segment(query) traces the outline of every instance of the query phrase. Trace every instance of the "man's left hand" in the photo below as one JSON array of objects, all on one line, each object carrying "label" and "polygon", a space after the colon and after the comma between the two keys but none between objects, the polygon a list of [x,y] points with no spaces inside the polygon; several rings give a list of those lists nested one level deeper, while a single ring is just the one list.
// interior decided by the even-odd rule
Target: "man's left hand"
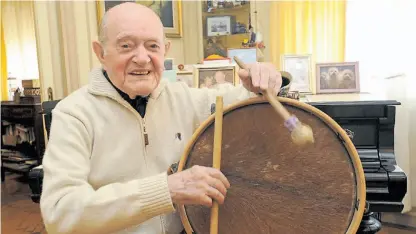
[{"label": "man's left hand", "polygon": [[244,87],[248,90],[255,93],[259,93],[267,89],[273,90],[275,96],[279,93],[282,83],[282,77],[280,73],[273,64],[269,63],[255,63],[253,64],[247,64],[248,69],[240,69],[238,74]]}]

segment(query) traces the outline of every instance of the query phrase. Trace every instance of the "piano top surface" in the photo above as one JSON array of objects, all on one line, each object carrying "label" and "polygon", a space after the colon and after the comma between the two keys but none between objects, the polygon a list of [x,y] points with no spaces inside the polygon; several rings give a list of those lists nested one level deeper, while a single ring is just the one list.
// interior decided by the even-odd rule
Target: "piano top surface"
[{"label": "piano top surface", "polygon": [[306,95],[299,100],[305,102],[312,105],[400,105],[400,102],[396,101],[397,100],[390,99],[382,95],[378,95],[369,93],[347,93],[343,94],[322,94]]}]

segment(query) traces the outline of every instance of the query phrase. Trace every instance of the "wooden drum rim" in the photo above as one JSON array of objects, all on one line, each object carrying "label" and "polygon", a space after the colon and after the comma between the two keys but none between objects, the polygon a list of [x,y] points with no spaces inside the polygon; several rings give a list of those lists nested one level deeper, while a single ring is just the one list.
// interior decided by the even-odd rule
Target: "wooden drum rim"
[{"label": "wooden drum rim", "polygon": [[[358,203],[349,227],[345,234],[355,234],[357,231],[361,222],[365,208],[366,196],[366,188],[364,171],[357,151],[351,140],[343,128],[334,120],[325,113],[313,106],[293,99],[281,97],[276,97],[282,104],[286,104],[309,112],[319,118],[324,122],[335,132],[341,137],[344,142],[344,145],[350,156],[354,168],[357,190],[356,203]],[[201,124],[193,134],[191,139],[187,144],[178,166],[178,172],[183,170],[191,150],[196,141],[200,136],[215,120],[215,115],[213,114]],[[224,115],[238,108],[254,104],[258,104],[269,103],[264,97],[255,97],[231,105],[223,109]],[[194,233],[191,225],[188,219],[184,205],[179,205],[178,208],[182,222],[184,226],[185,230],[188,234]]]}]

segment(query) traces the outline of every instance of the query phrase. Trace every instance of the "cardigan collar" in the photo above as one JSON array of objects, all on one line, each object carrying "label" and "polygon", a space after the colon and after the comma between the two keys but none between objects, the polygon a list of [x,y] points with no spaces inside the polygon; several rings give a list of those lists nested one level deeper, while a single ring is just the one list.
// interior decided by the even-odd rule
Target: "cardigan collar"
[{"label": "cardigan collar", "polygon": [[[88,88],[89,92],[90,92],[97,95],[108,96],[118,100],[123,99],[121,95],[119,93],[107,79],[104,75],[103,70],[102,68],[95,68],[90,72],[89,77],[89,84]],[[166,81],[162,78],[159,84],[156,88],[150,95],[149,98],[152,99],[157,99],[163,91],[166,85]]]}]

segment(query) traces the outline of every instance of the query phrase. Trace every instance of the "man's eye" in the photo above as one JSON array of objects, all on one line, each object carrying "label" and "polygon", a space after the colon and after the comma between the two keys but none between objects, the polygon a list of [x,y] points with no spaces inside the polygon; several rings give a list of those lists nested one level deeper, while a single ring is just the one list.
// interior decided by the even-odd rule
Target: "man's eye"
[{"label": "man's eye", "polygon": [[127,48],[131,47],[127,44],[122,44],[121,48],[122,47],[123,48]]},{"label": "man's eye", "polygon": [[152,48],[158,48],[160,47],[156,44],[152,44],[151,47]]}]

